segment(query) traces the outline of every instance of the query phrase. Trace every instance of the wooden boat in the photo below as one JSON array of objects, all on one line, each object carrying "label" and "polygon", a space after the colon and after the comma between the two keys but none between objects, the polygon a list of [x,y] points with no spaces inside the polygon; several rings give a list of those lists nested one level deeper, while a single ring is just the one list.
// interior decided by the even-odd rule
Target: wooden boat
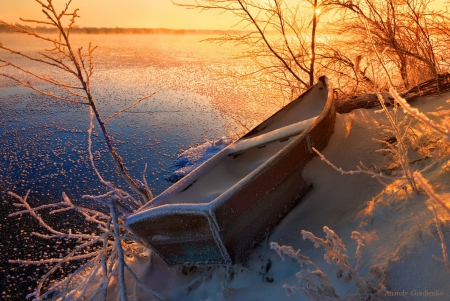
[{"label": "wooden boat", "polygon": [[314,86],[238,140],[221,151],[126,219],[125,224],[130,230],[148,242],[157,254],[169,265],[209,265],[218,264],[229,265],[240,261],[248,250],[261,239],[298,203],[300,199],[312,185],[302,177],[302,169],[314,155],[312,147],[321,150],[326,146],[334,130],[335,108],[331,90],[327,78],[323,76]]}]

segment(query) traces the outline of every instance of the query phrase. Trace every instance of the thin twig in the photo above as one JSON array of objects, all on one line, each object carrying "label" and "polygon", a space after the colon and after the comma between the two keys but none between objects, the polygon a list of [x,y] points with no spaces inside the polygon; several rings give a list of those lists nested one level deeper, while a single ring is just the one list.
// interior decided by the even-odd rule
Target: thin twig
[{"label": "thin twig", "polygon": [[130,109],[135,107],[136,106],[141,102],[146,99],[150,98],[156,94],[158,92],[155,92],[142,98],[138,100],[134,103],[128,107],[120,110],[118,112],[107,117],[104,121],[105,124],[110,120],[115,117],[116,117],[120,115],[124,112]]}]

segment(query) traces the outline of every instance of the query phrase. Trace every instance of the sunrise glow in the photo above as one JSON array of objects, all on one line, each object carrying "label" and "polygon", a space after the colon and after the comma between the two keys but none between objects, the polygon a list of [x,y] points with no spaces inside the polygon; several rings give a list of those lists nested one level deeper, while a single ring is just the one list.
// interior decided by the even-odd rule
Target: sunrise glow
[{"label": "sunrise glow", "polygon": [[[217,11],[211,11],[200,13],[196,10],[188,10],[184,8],[175,6],[170,0],[134,0],[131,2],[120,0],[76,0],[71,3],[72,10],[78,8],[80,17],[77,21],[77,24],[82,27],[112,27],[135,28],[161,28],[184,29],[230,29],[236,22],[230,14],[221,14]],[[19,18],[30,19],[42,19],[42,15],[40,5],[31,0],[16,0],[14,1],[4,1],[0,2],[1,19],[7,22],[13,23],[20,22]],[[54,1],[54,5],[62,9],[65,1]]]},{"label": "sunrise glow", "polygon": [[[237,25],[238,21],[231,13],[221,13],[218,11],[206,11],[192,10],[176,6],[169,0],[134,0],[131,2],[120,0],[76,0],[71,3],[72,9],[79,8],[79,12],[80,17],[77,21],[77,25],[81,27],[112,27],[135,28],[160,28],[183,29],[220,29],[224,30],[233,29],[242,29],[243,24]],[[20,22],[19,18],[30,19],[42,19],[42,14],[38,3],[32,0],[16,0],[12,1],[4,1],[0,2],[0,19],[10,23]],[[431,2],[429,6],[435,8],[442,8],[441,1]],[[293,7],[299,3],[295,0],[285,0],[286,5]],[[65,1],[54,1],[54,6],[63,8]],[[322,14],[320,8],[315,10],[316,15]],[[178,3],[193,3],[193,1],[185,0]],[[260,0],[261,3],[265,2]]]}]

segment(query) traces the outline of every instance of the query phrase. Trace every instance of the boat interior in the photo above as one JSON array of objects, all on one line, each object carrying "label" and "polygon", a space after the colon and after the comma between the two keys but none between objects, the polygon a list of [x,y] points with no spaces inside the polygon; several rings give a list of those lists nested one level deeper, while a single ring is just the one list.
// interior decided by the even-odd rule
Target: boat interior
[{"label": "boat interior", "polygon": [[327,97],[328,92],[323,83],[319,82],[299,98],[295,100],[244,136],[220,152],[159,196],[153,201],[142,208],[144,210],[163,205],[176,204],[204,204],[210,202],[245,179],[253,172],[265,163],[270,165],[270,158],[274,156],[311,125],[323,110]]}]

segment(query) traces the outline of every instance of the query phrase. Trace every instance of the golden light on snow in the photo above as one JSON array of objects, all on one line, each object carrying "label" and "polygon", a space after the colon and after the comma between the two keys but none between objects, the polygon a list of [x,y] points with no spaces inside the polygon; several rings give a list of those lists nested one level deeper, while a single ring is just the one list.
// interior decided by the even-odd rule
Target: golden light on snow
[{"label": "golden light on snow", "polygon": [[344,119],[345,123],[345,127],[346,131],[345,137],[346,139],[349,135],[352,127],[352,123],[353,117],[352,119],[350,114],[347,114]]}]

